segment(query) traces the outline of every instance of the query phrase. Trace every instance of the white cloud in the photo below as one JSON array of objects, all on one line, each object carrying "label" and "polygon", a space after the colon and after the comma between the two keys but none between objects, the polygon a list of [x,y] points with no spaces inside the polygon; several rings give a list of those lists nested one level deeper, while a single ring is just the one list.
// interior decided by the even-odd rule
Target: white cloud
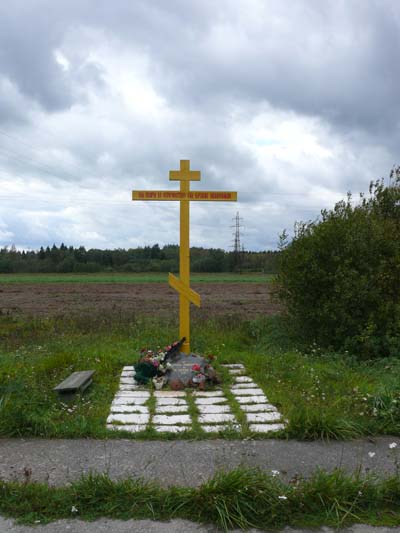
[{"label": "white cloud", "polygon": [[[179,167],[179,158],[191,158],[193,168],[202,170],[202,182],[192,184],[193,189],[238,190],[238,204],[194,204],[191,210],[191,241],[194,245],[230,248],[232,219],[238,209],[245,222],[244,246],[250,249],[275,248],[279,233],[299,219],[314,219],[322,208],[330,208],[349,191],[366,191],[370,180],[386,175],[397,159],[400,136],[400,113],[396,102],[400,76],[398,65],[400,11],[396,2],[385,0],[384,4],[353,2],[265,2],[254,0],[215,3],[192,1],[190,9],[180,2],[122,2],[111,9],[92,0],[61,2],[50,12],[51,32],[45,33],[41,19],[28,9],[19,13],[16,4],[0,7],[0,34],[9,55],[0,57],[0,180],[3,223],[0,227],[0,245],[45,246],[54,242],[92,247],[122,247],[178,242],[178,205],[130,202],[131,189],[175,188],[179,185],[168,181],[168,170]],[[39,0],[43,10],[49,0]]]}]

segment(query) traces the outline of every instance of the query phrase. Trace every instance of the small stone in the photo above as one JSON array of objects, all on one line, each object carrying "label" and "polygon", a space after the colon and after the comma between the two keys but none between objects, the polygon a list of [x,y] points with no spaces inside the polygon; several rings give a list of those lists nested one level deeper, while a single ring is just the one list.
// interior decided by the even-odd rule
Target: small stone
[{"label": "small stone", "polygon": [[241,405],[241,409],[246,412],[277,412],[277,408],[270,404],[267,403],[263,404],[243,404]]},{"label": "small stone", "polygon": [[177,433],[181,433],[189,430],[192,428],[189,426],[183,426],[169,425],[165,425],[163,426],[155,426],[154,428],[157,432],[164,433],[162,432]]},{"label": "small stone", "polygon": [[107,419],[107,423],[118,422],[124,424],[131,424],[138,425],[147,424],[149,421],[149,414],[118,414],[114,413],[109,415]]},{"label": "small stone", "polygon": [[201,428],[204,431],[208,433],[214,433],[229,430],[236,431],[240,431],[241,428],[239,424],[226,424],[222,425],[220,424],[217,424],[213,425],[202,425]]},{"label": "small stone", "polygon": [[262,423],[267,422],[280,421],[281,417],[280,413],[276,412],[268,412],[264,413],[249,413],[246,415],[248,422]]},{"label": "small stone", "polygon": [[150,413],[148,407],[146,407],[139,405],[116,404],[116,405],[112,404],[111,407],[111,413],[136,413],[146,414]]},{"label": "small stone", "polygon": [[188,406],[187,404],[185,405],[157,405],[156,410],[156,414],[160,414],[169,413],[173,414],[174,413],[186,413],[188,410]]},{"label": "small stone", "polygon": [[170,416],[166,415],[155,415],[153,418],[153,423],[157,425],[166,425],[187,424],[191,424],[191,419],[190,415],[174,415]]},{"label": "small stone", "polygon": [[171,398],[183,397],[187,394],[185,392],[181,391],[155,391],[154,396],[157,398],[166,398],[170,397]]},{"label": "small stone", "polygon": [[208,397],[204,398],[196,398],[195,402],[197,406],[198,405],[210,405],[214,404],[225,403],[226,401],[226,397]]},{"label": "small stone", "polygon": [[264,403],[263,404],[268,402],[268,400],[265,396],[261,395],[259,396],[252,396],[236,397],[236,401],[241,404],[262,403]]},{"label": "small stone", "polygon": [[186,406],[187,404],[186,399],[180,398],[172,398],[166,397],[168,398],[157,398],[157,406],[162,406],[160,405],[169,406]]},{"label": "small stone", "polygon": [[274,432],[281,430],[285,428],[284,424],[250,424],[249,426],[249,430],[255,432],[265,433]]},{"label": "small stone", "polygon": [[216,423],[231,422],[235,422],[236,420],[233,414],[201,414],[198,419],[200,424],[204,423],[205,424]]},{"label": "small stone", "polygon": [[235,395],[243,396],[247,395],[251,395],[255,396],[260,395],[264,395],[264,391],[262,389],[258,388],[254,388],[240,389],[238,390],[232,387],[231,392]]},{"label": "small stone", "polygon": [[197,407],[198,409],[201,414],[222,413],[230,413],[231,411],[230,406],[228,405],[198,405]]},{"label": "small stone", "polygon": [[246,376],[240,376],[236,377],[236,383],[249,383],[254,381],[250,378]]},{"label": "small stone", "polygon": [[146,429],[146,425],[123,425],[107,424],[107,429],[114,430],[126,431],[131,432],[138,432],[143,431]]}]

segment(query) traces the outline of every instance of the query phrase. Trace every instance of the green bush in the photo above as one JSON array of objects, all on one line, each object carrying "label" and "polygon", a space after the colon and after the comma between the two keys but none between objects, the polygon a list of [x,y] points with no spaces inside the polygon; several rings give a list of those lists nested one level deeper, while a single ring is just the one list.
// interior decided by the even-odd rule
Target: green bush
[{"label": "green bush", "polygon": [[362,195],[358,205],[352,205],[350,193],[347,200],[337,203],[333,210],[321,212],[321,219],[313,222],[296,224],[294,239],[288,244],[283,233],[281,245],[282,251],[276,283],[277,293],[284,303],[291,323],[304,340],[337,350],[346,350],[367,358],[400,354],[400,166],[392,171],[388,186],[381,180],[371,183],[369,198]]}]

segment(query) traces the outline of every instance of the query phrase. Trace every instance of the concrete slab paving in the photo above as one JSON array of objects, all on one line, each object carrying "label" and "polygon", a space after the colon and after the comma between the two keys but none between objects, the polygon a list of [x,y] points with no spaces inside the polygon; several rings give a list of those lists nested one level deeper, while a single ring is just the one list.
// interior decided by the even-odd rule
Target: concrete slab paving
[{"label": "concrete slab paving", "polygon": [[107,429],[122,431],[127,431],[133,433],[135,433],[143,431],[146,429],[146,425],[134,424],[136,425],[130,424],[107,424]]},{"label": "concrete slab paving", "polygon": [[238,403],[243,404],[260,403],[264,404],[268,402],[268,400],[265,396],[261,395],[259,396],[236,396],[235,398]]},{"label": "concrete slab paving", "polygon": [[284,424],[267,424],[257,423],[255,424],[250,424],[249,427],[250,431],[261,433],[269,433],[279,431],[285,428]]},{"label": "concrete slab paving", "polygon": [[137,413],[146,414],[150,411],[147,407],[140,405],[133,405],[121,404],[113,405],[112,403],[111,408],[111,413]]},{"label": "concrete slab paving", "polygon": [[172,406],[178,406],[187,405],[187,403],[186,399],[178,398],[172,398],[166,397],[168,398],[157,398],[157,406],[165,405]]},{"label": "concrete slab paving", "polygon": [[157,405],[156,408],[156,414],[162,414],[171,413],[169,414],[178,413],[186,413],[188,410],[188,406],[187,404],[185,405]]},{"label": "concrete slab paving", "polygon": [[124,424],[147,424],[149,421],[149,414],[139,414],[111,413],[107,419],[107,423],[112,423],[114,422]]},{"label": "concrete slab paving", "polygon": [[280,413],[274,412],[266,412],[264,413],[247,413],[246,416],[248,422],[261,423],[276,421],[280,420],[282,418],[281,417]]},{"label": "concrete slab paving", "polygon": [[227,413],[220,414],[214,413],[216,414],[203,414],[199,415],[198,420],[200,424],[220,423],[231,422],[235,422],[236,420],[233,414],[225,414]]},{"label": "concrete slab paving", "polygon": [[277,412],[277,408],[271,404],[263,403],[261,404],[243,404],[242,403],[241,408],[243,411],[251,413],[252,412]]},{"label": "concrete slab paving", "polygon": [[190,415],[186,415],[184,414],[182,415],[154,415],[153,419],[153,423],[157,425],[168,425],[185,424],[189,425],[192,421]]},{"label": "concrete slab paving", "polygon": [[231,412],[231,409],[229,405],[219,404],[215,404],[217,405],[197,405],[197,408],[201,414],[222,413],[227,413]]}]

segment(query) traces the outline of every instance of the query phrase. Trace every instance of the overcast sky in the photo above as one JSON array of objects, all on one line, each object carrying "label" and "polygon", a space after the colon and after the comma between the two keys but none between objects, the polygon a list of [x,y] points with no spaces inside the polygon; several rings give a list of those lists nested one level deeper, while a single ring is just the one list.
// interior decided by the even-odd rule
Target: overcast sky
[{"label": "overcast sky", "polygon": [[192,168],[201,171],[202,181],[190,184],[193,189],[238,191],[238,203],[191,203],[191,245],[229,249],[233,241],[231,225],[238,210],[243,220],[242,243],[249,250],[274,249],[282,229],[292,230],[295,221],[315,219],[322,208],[330,208],[348,192],[367,191],[370,180],[388,175],[392,166],[400,163],[400,0],[93,0],[15,0],[0,3],[0,246],[15,244],[18,248],[37,248],[55,243],[100,248],[131,247],[179,242],[178,204],[174,202],[131,202],[132,189],[176,189],[180,184],[168,181],[169,170],[179,168],[179,159],[190,159]]}]

